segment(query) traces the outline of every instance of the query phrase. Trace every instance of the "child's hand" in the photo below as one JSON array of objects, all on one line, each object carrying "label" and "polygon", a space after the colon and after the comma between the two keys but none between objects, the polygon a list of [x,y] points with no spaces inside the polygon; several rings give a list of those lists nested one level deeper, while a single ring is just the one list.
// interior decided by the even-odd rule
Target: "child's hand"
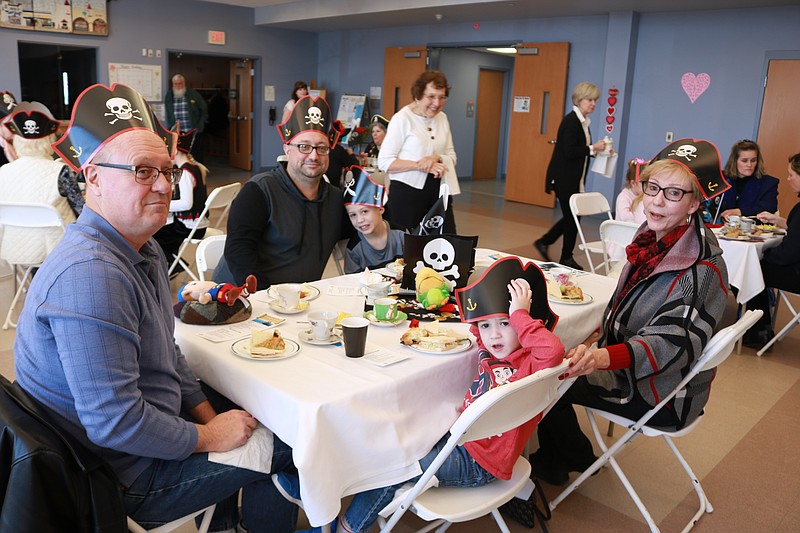
[{"label": "child's hand", "polygon": [[523,309],[529,312],[532,299],[532,292],[528,283],[526,280],[519,278],[513,280],[507,285],[511,299],[510,298],[509,315],[512,315],[516,310]]}]

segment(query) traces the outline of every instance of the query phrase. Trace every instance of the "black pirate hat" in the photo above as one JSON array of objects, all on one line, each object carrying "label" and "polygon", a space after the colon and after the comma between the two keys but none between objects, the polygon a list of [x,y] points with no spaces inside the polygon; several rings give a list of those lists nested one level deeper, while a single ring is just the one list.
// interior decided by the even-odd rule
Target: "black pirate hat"
[{"label": "black pirate hat", "polygon": [[328,137],[332,148],[340,137],[341,130],[334,126],[329,105],[324,98],[320,97],[305,96],[297,100],[288,119],[277,127],[280,136],[285,144],[289,144],[295,136],[304,131],[319,131]]},{"label": "black pirate hat", "polygon": [[128,86],[115,84],[110,87],[99,84],[88,87],[81,93],[75,103],[67,132],[60,140],[53,144],[54,151],[76,171],[81,171],[84,167],[105,144],[124,132],[135,130],[146,130],[154,132],[165,142],[170,158],[174,157],[177,138],[177,134],[163,127],[142,95]]},{"label": "black pirate hat", "polygon": [[8,91],[0,91],[0,119],[2,119],[13,111],[13,109],[17,104],[16,100],[12,93]]},{"label": "black pirate hat", "polygon": [[523,265],[521,259],[515,256],[509,256],[493,262],[480,276],[476,281],[461,289],[456,289],[455,294],[462,321],[470,323],[491,318],[509,316],[509,294],[507,286],[511,280],[521,278],[527,281],[532,291],[532,301],[529,315],[535,319],[541,319],[547,329],[553,331],[559,318],[549,307],[546,282],[540,268],[530,261]]},{"label": "black pirate hat", "polygon": [[59,122],[52,117],[52,115],[45,105],[38,102],[20,102],[13,109],[8,119],[4,124],[12,133],[26,139],[38,139],[46,137],[56,132],[59,126]]},{"label": "black pirate hat", "polygon": [[684,138],[671,143],[663,148],[649,163],[665,159],[671,159],[686,167],[694,176],[705,198],[710,199],[720,195],[731,187],[725,178],[720,167],[720,156],[717,148],[712,142],[690,138]]},{"label": "black pirate hat", "polygon": [[178,129],[177,149],[185,153],[190,153],[198,131],[194,128],[186,132],[182,132]]},{"label": "black pirate hat", "polygon": [[382,207],[384,203],[384,195],[385,187],[373,181],[369,173],[359,166],[352,166],[347,169],[343,184],[344,188],[343,197],[343,201],[344,205],[353,204]]},{"label": "black pirate hat", "polygon": [[372,126],[373,125],[377,123],[383,125],[384,129],[388,128],[389,120],[379,114],[377,114],[373,116],[372,117],[370,122]]}]

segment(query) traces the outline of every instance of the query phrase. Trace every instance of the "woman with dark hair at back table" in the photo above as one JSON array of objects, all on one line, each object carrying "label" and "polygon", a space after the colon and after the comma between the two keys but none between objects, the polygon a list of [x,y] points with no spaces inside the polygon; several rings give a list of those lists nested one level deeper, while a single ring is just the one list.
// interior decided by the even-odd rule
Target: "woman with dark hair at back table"
[{"label": "woman with dark hair at back table", "polygon": [[[380,170],[387,173],[391,181],[391,187],[384,217],[399,229],[414,229],[439,198],[440,186],[443,182],[447,183],[451,195],[460,194],[460,188],[455,170],[456,158],[448,119],[443,111],[450,90],[445,75],[439,71],[424,71],[415,81],[411,89],[413,102],[404,107],[392,117],[378,156],[378,165]],[[451,196],[445,217],[443,233],[456,233]]]},{"label": "woman with dark hair at back table", "polygon": [[533,245],[546,261],[550,260],[546,250],[559,238],[563,236],[561,257],[559,263],[574,268],[584,270],[573,258],[573,251],[578,233],[569,204],[571,195],[584,191],[584,181],[588,166],[588,158],[605,149],[606,143],[602,140],[592,144],[588,117],[594,110],[601,91],[596,85],[583,81],[575,87],[572,94],[573,110],[563,118],[558,130],[556,143],[546,174],[546,192],[555,191],[563,215],[545,235],[534,241]]},{"label": "woman with dark hair at back table", "polygon": [[296,81],[292,90],[292,95],[285,105],[283,111],[282,118],[280,123],[282,124],[286,122],[291,114],[292,110],[299,99],[309,94],[308,91],[308,85],[302,80]]},{"label": "woman with dark hair at back table", "polygon": [[[786,235],[778,245],[766,249],[761,260],[761,268],[766,288],[747,302],[747,309],[762,309],[765,315],[743,336],[743,344],[749,347],[759,349],[774,337],[772,326],[772,310],[770,304],[770,293],[775,289],[780,289],[795,293],[800,293],[800,201],[791,210],[785,219],[769,211],[764,211],[755,215],[760,221],[786,230]],[[800,152],[789,158],[787,182],[795,195],[800,196]]]},{"label": "woman with dark hair at back table", "polygon": [[721,215],[723,220],[731,216],[754,216],[764,211],[774,214],[778,209],[778,178],[765,174],[763,158],[759,146],[753,140],[743,140],[734,144],[731,149],[730,155],[724,169],[724,174],[732,186],[721,198]]},{"label": "woman with dark hair at back table", "polygon": [[370,129],[372,141],[367,147],[365,151],[368,157],[377,158],[381,147],[387,133],[389,121],[381,115],[374,115],[371,120],[370,125]]}]

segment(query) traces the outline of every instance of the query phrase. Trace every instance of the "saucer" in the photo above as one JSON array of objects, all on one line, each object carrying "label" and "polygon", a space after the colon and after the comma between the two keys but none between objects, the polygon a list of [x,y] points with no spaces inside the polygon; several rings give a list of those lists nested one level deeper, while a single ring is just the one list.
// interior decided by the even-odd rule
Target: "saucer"
[{"label": "saucer", "polygon": [[297,314],[305,311],[309,307],[309,303],[305,301],[301,301],[297,307],[291,308],[287,308],[282,306],[277,300],[273,300],[267,304],[275,311],[284,314]]},{"label": "saucer", "polygon": [[334,345],[342,343],[342,337],[335,332],[327,339],[323,340],[316,339],[312,333],[310,329],[305,331],[301,331],[298,337],[302,341],[309,344],[316,345]]},{"label": "saucer", "polygon": [[370,311],[366,312],[363,316],[369,320],[371,324],[381,327],[391,327],[395,326],[400,323],[405,321],[408,317],[406,313],[400,311],[395,319],[390,321],[382,321],[377,319],[373,310]]}]

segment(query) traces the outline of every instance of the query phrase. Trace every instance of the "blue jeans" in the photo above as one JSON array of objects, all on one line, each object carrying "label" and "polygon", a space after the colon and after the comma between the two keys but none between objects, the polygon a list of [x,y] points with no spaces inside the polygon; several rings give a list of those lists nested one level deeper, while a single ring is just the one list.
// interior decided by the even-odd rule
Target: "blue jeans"
[{"label": "blue jeans", "polygon": [[[197,453],[182,461],[155,460],[134,482],[127,490],[123,490],[123,499],[128,516],[147,529],[181,517],[208,506],[217,503],[210,531],[219,531],[235,527],[238,521],[238,491],[242,487],[242,523],[250,533],[265,532],[294,532],[297,518],[297,507],[281,496],[275,488],[270,475],[208,461],[206,453]],[[291,448],[275,436],[272,463],[273,472],[294,468]]]},{"label": "blue jeans", "polygon": [[[436,476],[441,487],[473,487],[482,486],[493,481],[495,477],[484,469],[471,457],[463,446],[457,446],[448,457],[437,472]],[[403,482],[392,486],[366,491],[355,495],[344,516],[347,525],[356,533],[366,533],[377,520],[379,512],[393,499],[395,491],[407,482]],[[426,456],[419,461],[421,467],[423,471],[427,469],[444,446],[450,434],[443,437]],[[408,481],[416,482],[422,476],[418,476]]]}]

